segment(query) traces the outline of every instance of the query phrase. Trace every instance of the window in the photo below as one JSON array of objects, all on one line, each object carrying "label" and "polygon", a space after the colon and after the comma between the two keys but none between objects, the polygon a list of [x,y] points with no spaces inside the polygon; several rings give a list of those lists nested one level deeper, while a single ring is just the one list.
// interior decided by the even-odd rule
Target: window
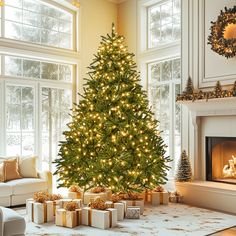
[{"label": "window", "polygon": [[38,44],[45,45],[62,48],[72,49],[72,35],[73,15],[69,12],[49,4],[43,1],[35,0],[5,0],[3,20],[4,21],[2,33],[2,37],[19,40],[25,41]]},{"label": "window", "polygon": [[[166,151],[167,151],[166,155],[168,155],[173,159],[172,166],[169,176],[173,176],[178,158],[179,158],[181,150],[181,110],[179,105],[175,101],[176,95],[180,93],[181,85],[181,62],[180,51],[181,29],[181,0],[152,0],[148,1],[144,0],[140,2],[140,36],[143,32],[147,32],[146,37],[141,37],[139,59],[140,57],[141,72],[141,76],[144,75],[142,79],[147,88],[150,105],[154,113],[155,117],[159,122],[159,128],[162,132],[161,135],[167,147]],[[146,19],[147,24],[143,24],[143,23]]]},{"label": "window", "polygon": [[[69,115],[75,95],[75,89],[76,73],[78,65],[78,54],[76,50],[75,39],[76,31],[72,29],[76,24],[75,20],[77,12],[54,3],[54,1],[9,0],[5,0],[5,4],[1,9],[1,31],[0,46],[3,40],[5,47],[0,47],[0,105],[0,122],[0,131],[1,135],[0,140],[0,155],[12,156],[19,155],[25,156],[30,155],[38,155],[38,167],[43,169],[53,170],[52,161],[57,157],[59,141],[63,140],[62,132],[67,129],[66,125],[70,119]],[[41,53],[41,49],[46,48],[45,53]],[[22,40],[24,44],[22,48]]]},{"label": "window", "polygon": [[148,8],[148,48],[152,48],[164,43],[169,43],[180,39],[180,0],[168,0],[170,1],[165,1],[154,5],[149,7]]}]

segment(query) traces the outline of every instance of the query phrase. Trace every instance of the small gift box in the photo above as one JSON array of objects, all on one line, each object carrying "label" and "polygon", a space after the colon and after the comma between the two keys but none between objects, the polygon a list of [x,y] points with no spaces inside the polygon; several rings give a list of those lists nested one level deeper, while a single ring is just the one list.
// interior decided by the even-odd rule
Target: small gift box
[{"label": "small gift box", "polygon": [[135,206],[141,207],[140,208],[140,214],[142,215],[144,211],[144,200],[142,199],[138,199],[140,200],[122,200],[126,202],[127,209],[126,210],[130,207]]},{"label": "small gift box", "polygon": [[122,221],[124,218],[125,214],[125,210],[126,204],[123,202],[117,202],[113,203],[112,201],[107,201],[106,204],[108,208],[113,208],[117,210],[117,219],[118,221]]},{"label": "small gift box", "polygon": [[82,221],[82,211],[81,209],[77,209],[73,211],[68,211],[64,209],[57,209],[56,214],[56,224],[57,226],[61,226],[71,228],[73,228],[79,225],[81,225]]},{"label": "small gift box", "polygon": [[46,201],[43,203],[41,203],[33,201],[28,201],[27,204],[28,219],[33,222],[39,224],[40,224],[52,221],[54,220],[53,209],[53,201]]},{"label": "small gift box", "polygon": [[53,194],[51,195],[50,196],[50,200],[53,201],[53,209],[54,217],[56,214],[56,210],[59,206],[59,203],[62,198],[63,197],[59,194]]},{"label": "small gift box", "polygon": [[183,201],[183,197],[184,196],[180,195],[180,193],[176,191],[177,192],[173,192],[169,194],[169,201],[173,203],[182,203]]},{"label": "small gift box", "polygon": [[168,192],[163,189],[162,187],[158,186],[157,188],[152,191],[151,198],[151,204],[154,206],[160,205],[161,204],[168,205],[169,200],[169,196]]},{"label": "small gift box", "polygon": [[126,211],[126,218],[129,219],[140,219],[140,207],[132,206],[133,207],[128,207]]},{"label": "small gift box", "polygon": [[65,207],[68,202],[76,202],[78,204],[78,208],[82,208],[82,200],[80,199],[60,199],[58,203],[58,207],[59,206],[58,208],[66,208]]},{"label": "small gift box", "polygon": [[101,210],[93,209],[89,207],[86,207],[82,208],[82,224],[102,229],[105,229],[113,227],[117,225],[117,210],[112,208],[109,208],[105,210]]},{"label": "small gift box", "polygon": [[68,193],[68,198],[75,199],[82,199],[83,197],[83,192],[78,186],[74,185],[70,187]]}]

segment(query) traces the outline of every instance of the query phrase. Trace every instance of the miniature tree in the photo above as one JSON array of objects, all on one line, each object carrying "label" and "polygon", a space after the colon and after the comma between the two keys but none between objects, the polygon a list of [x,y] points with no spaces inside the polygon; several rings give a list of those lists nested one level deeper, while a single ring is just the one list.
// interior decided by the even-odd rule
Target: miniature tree
[{"label": "miniature tree", "polygon": [[191,77],[189,75],[187,82],[186,88],[185,89],[185,93],[188,94],[193,94],[194,92],[194,88]]},{"label": "miniature tree", "polygon": [[184,150],[181,155],[181,157],[178,164],[177,174],[176,175],[175,180],[179,182],[188,182],[192,180],[192,171],[190,161],[188,155],[187,155],[185,150]]},{"label": "miniature tree", "polygon": [[85,85],[85,91],[82,99],[79,104],[75,104],[72,114],[72,122],[68,124],[69,130],[64,132],[66,140],[61,142],[59,156],[55,161],[56,165],[56,170],[54,174],[58,175],[59,187],[68,187],[75,184],[81,187],[86,191],[97,186],[109,187],[115,192],[121,191],[125,192],[134,191],[140,191],[146,188],[151,189],[161,184],[165,184],[168,167],[169,157],[165,157],[165,145],[157,129],[158,121],[153,118],[153,113],[149,110],[147,95],[140,84],[139,74],[136,70],[136,65],[133,59],[134,55],[127,52],[127,47],[123,44],[124,38],[116,34],[113,26],[112,34],[102,38],[99,48],[95,57],[89,68],[90,72],[88,74],[90,78]]},{"label": "miniature tree", "polygon": [[214,91],[214,95],[216,98],[220,98],[222,95],[222,91],[223,93],[221,85],[219,81],[217,81]]}]

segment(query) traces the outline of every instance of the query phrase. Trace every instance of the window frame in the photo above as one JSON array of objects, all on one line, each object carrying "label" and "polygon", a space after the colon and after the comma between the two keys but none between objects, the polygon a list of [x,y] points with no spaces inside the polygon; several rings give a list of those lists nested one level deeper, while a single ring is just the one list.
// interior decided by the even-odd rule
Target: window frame
[{"label": "window frame", "polygon": [[[148,47],[148,15],[148,8],[160,3],[167,1],[165,0],[140,0],[138,4],[138,12],[137,14],[138,18],[138,22],[137,26],[138,26],[137,32],[138,38],[137,45],[138,45],[137,49],[137,53],[138,63],[140,69],[141,83],[145,90],[149,93],[149,80],[150,72],[149,65],[178,58],[181,60],[181,50],[182,28],[181,31],[181,36],[180,40],[176,40],[172,42],[167,42],[152,48]],[[174,156],[171,165],[172,169],[168,174],[169,179],[173,179],[175,171],[175,168],[177,160]],[[172,131],[175,126],[173,117],[176,116],[174,112],[171,117],[170,123],[172,127]],[[171,84],[171,88],[168,89],[172,92],[171,97],[173,98],[175,92],[174,87],[172,82]],[[175,107],[173,102],[169,101],[170,110],[175,112]],[[182,25],[182,13],[183,15],[182,8],[183,0],[181,0],[180,25]],[[170,147],[174,142],[174,133],[171,134],[170,141]],[[182,147],[182,127],[181,129],[181,149]],[[181,110],[181,114],[180,121],[182,125],[182,108]],[[182,79],[181,77],[180,87],[180,90],[182,87]],[[181,64],[181,75],[182,77],[182,62]]]},{"label": "window frame", "polygon": [[[71,108],[74,102],[78,101],[78,96],[76,92],[79,86],[79,80],[81,73],[80,64],[81,66],[79,47],[80,49],[81,40],[77,40],[80,36],[79,32],[80,30],[79,19],[80,21],[79,9],[75,7],[65,0],[61,0],[59,5],[55,0],[41,0],[44,2],[73,12],[73,25],[72,29],[73,41],[73,50],[54,47],[37,44],[32,44],[34,43],[0,37],[0,59],[1,63],[0,76],[0,104],[4,104],[0,108],[0,133],[4,134],[0,136],[0,155],[6,156],[6,133],[7,135],[6,126],[6,87],[8,83],[14,84],[17,86],[27,85],[34,86],[35,96],[34,94],[35,104],[34,108],[35,142],[35,155],[38,155],[38,167],[40,171],[42,167],[42,151],[40,150],[42,140],[40,128],[42,127],[41,115],[42,113],[42,96],[40,93],[42,88],[45,87],[64,89],[68,88],[72,91],[71,94],[72,101],[71,102]],[[4,61],[2,60],[2,54],[7,54],[7,55],[38,60],[42,60],[48,62],[52,62],[72,65],[72,82],[67,82],[58,80],[54,81],[52,80],[29,78],[10,76],[6,76],[4,72]],[[0,7],[0,11],[4,14],[4,7]],[[1,26],[5,23],[1,19]]]}]

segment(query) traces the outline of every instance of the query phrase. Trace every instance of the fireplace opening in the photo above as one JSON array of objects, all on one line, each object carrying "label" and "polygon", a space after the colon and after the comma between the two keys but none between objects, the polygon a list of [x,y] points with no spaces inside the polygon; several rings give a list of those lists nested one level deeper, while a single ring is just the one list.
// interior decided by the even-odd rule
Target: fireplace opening
[{"label": "fireplace opening", "polygon": [[206,180],[209,181],[222,182],[232,184],[236,184],[236,137],[206,137]]}]

